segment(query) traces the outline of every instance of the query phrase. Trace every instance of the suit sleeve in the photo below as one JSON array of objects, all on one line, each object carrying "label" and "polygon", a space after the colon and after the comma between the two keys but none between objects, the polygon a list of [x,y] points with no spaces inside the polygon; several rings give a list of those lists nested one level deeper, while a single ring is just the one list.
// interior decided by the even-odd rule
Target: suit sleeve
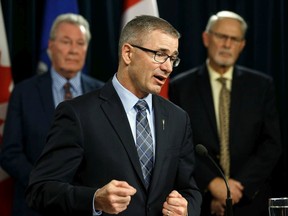
[{"label": "suit sleeve", "polygon": [[25,136],[23,128],[23,124],[22,120],[23,118],[23,114],[21,108],[21,90],[23,89],[15,87],[9,101],[7,116],[5,123],[2,149],[1,156],[1,165],[9,174],[20,182],[25,187],[28,185],[29,175],[32,169],[32,164],[27,158],[24,152],[26,147],[23,144],[24,136]]},{"label": "suit sleeve", "polygon": [[46,145],[42,154],[36,164],[31,174],[28,188],[26,192],[26,199],[29,205],[30,206],[48,215],[53,215],[53,212],[61,213],[64,215],[83,215],[92,214],[93,195],[97,189],[81,186],[77,186],[77,177],[76,172],[82,164],[83,154],[81,126],[73,110],[70,105],[66,103],[62,103],[58,107],[55,113],[54,122],[48,136]]},{"label": "suit sleeve", "polygon": [[176,185],[180,188],[176,188],[189,202],[188,209],[189,215],[200,215],[200,208],[202,200],[202,197],[194,179],[195,159],[194,149],[194,145],[192,139],[192,133],[189,116],[186,113],[186,120],[185,135],[183,141],[183,145],[181,149],[180,156],[178,174],[176,180]]}]

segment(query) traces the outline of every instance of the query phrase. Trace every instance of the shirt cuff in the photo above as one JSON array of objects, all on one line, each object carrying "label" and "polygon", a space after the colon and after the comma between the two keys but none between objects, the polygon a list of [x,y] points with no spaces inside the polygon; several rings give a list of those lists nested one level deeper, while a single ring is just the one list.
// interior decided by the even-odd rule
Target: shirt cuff
[{"label": "shirt cuff", "polygon": [[[96,210],[95,209],[94,203],[95,197],[95,195],[93,195],[93,200],[92,204],[93,208],[93,215],[91,216],[97,216],[102,215],[102,211]],[[95,194],[97,192],[96,190]]]}]

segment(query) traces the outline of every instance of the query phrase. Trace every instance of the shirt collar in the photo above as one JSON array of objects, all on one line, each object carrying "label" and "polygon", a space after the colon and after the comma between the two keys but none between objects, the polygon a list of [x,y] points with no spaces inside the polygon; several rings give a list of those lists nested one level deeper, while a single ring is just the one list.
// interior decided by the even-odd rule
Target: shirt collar
[{"label": "shirt collar", "polygon": [[[52,81],[57,89],[58,90],[60,90],[68,80],[57,72],[56,72],[54,68],[51,68],[51,73]],[[72,89],[74,89],[76,92],[81,86],[81,73],[80,71],[76,73],[76,76],[72,77],[74,78],[69,79],[69,81],[71,85]]]},{"label": "shirt collar", "polygon": [[[211,80],[217,80],[220,76],[221,78],[221,74],[214,70],[209,64],[209,60],[207,60],[206,63],[210,77]],[[234,68],[232,65],[222,76],[223,77],[230,81],[232,81],[232,72]]]},{"label": "shirt collar", "polygon": [[[137,97],[123,86],[118,80],[116,74],[113,76],[112,83],[121,100],[124,107],[126,113],[130,112],[131,110],[135,110],[134,106],[137,102],[140,99]],[[152,107],[152,95],[150,94],[148,94],[148,96],[142,99],[146,101],[148,105],[148,109],[149,113],[151,113]]]}]

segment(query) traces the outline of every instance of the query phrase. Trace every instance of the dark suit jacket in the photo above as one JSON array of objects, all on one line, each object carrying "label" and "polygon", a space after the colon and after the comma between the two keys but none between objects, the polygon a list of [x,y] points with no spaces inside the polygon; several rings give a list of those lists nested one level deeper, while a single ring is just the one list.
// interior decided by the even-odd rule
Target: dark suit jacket
[{"label": "dark suit jacket", "polygon": [[137,192],[133,197],[127,209],[118,215],[133,216],[157,216],[161,215],[162,206],[168,194],[174,189],[179,191],[189,202],[189,215],[199,215],[201,200],[201,195],[196,186],[192,175],[194,168],[194,154],[189,116],[183,110],[159,96],[153,96],[153,104],[155,116],[156,146],[156,159],[150,189],[146,191],[136,148],[126,113],[119,97],[110,81],[102,89],[60,104],[56,111],[54,122],[49,134],[47,143],[41,157],[31,175],[30,182],[27,192],[27,199],[32,206],[48,214],[53,212],[57,215],[83,215],[91,216],[93,196],[96,190],[114,179],[126,181],[131,185],[136,188]]},{"label": "dark suit jacket", "polygon": [[[10,98],[5,126],[3,141],[3,147],[1,155],[1,165],[11,176],[15,178],[15,191],[13,207],[13,215],[19,216],[34,215],[28,207],[25,201],[24,191],[26,186],[28,185],[29,175],[36,160],[40,155],[45,143],[45,139],[53,117],[53,113],[55,109],[52,91],[52,81],[50,73],[45,73],[45,74],[33,77],[22,82],[16,85]],[[102,82],[82,74],[81,77],[83,92],[85,93],[103,86]]]},{"label": "dark suit jacket", "polygon": [[[235,66],[233,73],[230,114],[230,146],[231,168],[231,177],[241,182],[245,188],[244,193],[247,199],[252,199],[258,193],[268,180],[280,154],[281,149],[278,119],[275,103],[274,89],[272,79],[265,75],[249,69],[239,66]],[[195,144],[200,143],[204,145],[215,161],[219,164],[219,141],[211,87],[207,68],[206,65],[190,70],[175,77],[171,80],[169,92],[170,99],[187,111],[190,117],[192,126],[194,142]],[[196,182],[203,191],[207,188],[208,183],[219,174],[215,168],[205,160],[199,161],[196,171]]]}]

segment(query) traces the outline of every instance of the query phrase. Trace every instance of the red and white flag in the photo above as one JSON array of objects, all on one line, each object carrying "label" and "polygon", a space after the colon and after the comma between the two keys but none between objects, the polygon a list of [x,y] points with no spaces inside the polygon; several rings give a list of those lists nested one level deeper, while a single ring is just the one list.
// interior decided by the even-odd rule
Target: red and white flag
[{"label": "red and white flag", "polygon": [[[7,40],[2,11],[1,1],[0,3],[0,146],[2,143],[2,138],[4,125],[5,121],[8,102],[13,86],[13,82],[12,77],[10,63],[9,53]],[[13,184],[12,180],[0,166],[0,216],[10,216],[11,214],[12,202]]]},{"label": "red and white flag", "polygon": [[136,16],[141,15],[150,15],[159,17],[158,7],[157,4],[156,0],[124,0],[123,14],[122,19],[122,26],[126,26],[124,25],[131,20]]},{"label": "red and white flag", "polygon": [[[159,17],[157,2],[156,0],[124,0],[124,7],[122,19],[122,27],[124,27],[126,23],[136,17],[134,16],[145,15],[150,15]],[[160,93],[160,95],[166,98],[168,98],[168,89],[169,79],[167,79]]]}]

